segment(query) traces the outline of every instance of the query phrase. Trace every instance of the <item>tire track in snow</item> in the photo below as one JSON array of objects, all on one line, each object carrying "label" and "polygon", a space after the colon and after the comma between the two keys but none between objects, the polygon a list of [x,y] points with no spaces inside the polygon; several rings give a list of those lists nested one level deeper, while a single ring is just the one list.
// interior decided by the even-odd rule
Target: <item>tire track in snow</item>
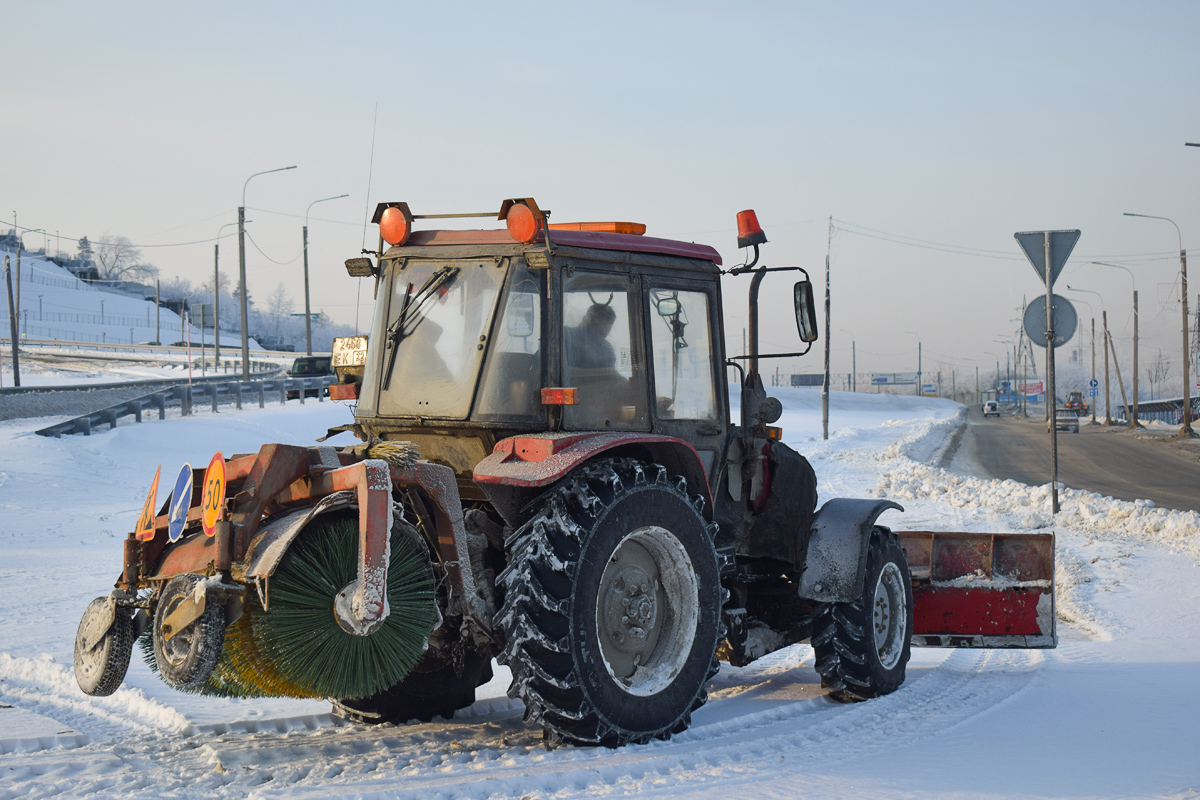
[{"label": "tire track in snow", "polygon": [[[566,794],[583,797],[705,788],[742,780],[764,766],[778,772],[781,759],[798,774],[819,764],[866,759],[883,749],[936,736],[1008,699],[1029,684],[1043,661],[1041,653],[1021,651],[953,651],[942,664],[887,697],[846,706],[821,696],[705,723],[702,712],[695,726],[672,740],[614,750],[599,748],[543,749],[540,732],[525,725],[504,702],[497,711],[465,720],[407,726],[335,727],[277,733],[260,721],[257,733],[236,732],[182,736],[161,732],[136,734],[112,746],[92,745],[65,753],[44,753],[5,757],[6,779],[0,786],[0,800],[10,797],[105,796],[117,789],[129,798],[217,797],[304,798],[352,796],[412,797],[416,798],[517,796],[537,798]],[[739,678],[779,683],[787,678],[788,669],[771,669],[758,676],[741,673]],[[738,703],[744,693],[713,704]]]}]

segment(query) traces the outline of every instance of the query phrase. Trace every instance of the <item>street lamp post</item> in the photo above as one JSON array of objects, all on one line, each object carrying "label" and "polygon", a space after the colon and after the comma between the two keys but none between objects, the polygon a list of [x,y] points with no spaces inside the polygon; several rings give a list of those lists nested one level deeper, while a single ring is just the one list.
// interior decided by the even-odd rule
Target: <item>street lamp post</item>
[{"label": "street lamp post", "polygon": [[1183,388],[1183,406],[1182,425],[1179,432],[1179,436],[1191,438],[1196,436],[1191,423],[1192,419],[1190,395],[1190,372],[1188,294],[1186,264],[1186,251],[1183,247],[1181,233],[1177,224],[1172,220],[1166,217],[1125,212],[1125,216],[1130,216],[1162,220],[1170,222],[1176,228],[1179,244],[1181,285],[1182,325],[1182,342],[1183,362],[1182,366]]},{"label": "street lamp post", "polygon": [[348,197],[348,193],[334,197],[324,198],[310,203],[305,215],[305,223],[303,229],[303,264],[304,274],[305,308],[306,354],[312,356],[311,330],[309,276],[308,261],[308,224],[309,212],[313,205],[322,202]]},{"label": "street lamp post", "polygon": [[[1096,363],[1094,341],[1095,328],[1094,311],[1088,302],[1080,300],[1079,301],[1088,307],[1091,318],[1091,382],[1096,383],[1095,367]],[[1090,401],[1092,416],[1092,425],[1096,425],[1096,401],[1094,397]],[[1091,383],[1088,387],[1091,388]]]},{"label": "street lamp post", "polygon": [[1092,261],[1092,264],[1112,267],[1124,270],[1130,275],[1133,294],[1133,358],[1132,393],[1131,418],[1129,428],[1134,429],[1142,428],[1138,416],[1139,392],[1139,324],[1140,320],[1138,294],[1135,277],[1130,269],[1122,265],[1105,262]]},{"label": "street lamp post", "polygon": [[922,358],[922,345],[919,333],[911,331],[904,331],[904,333],[917,336],[918,340],[918,364],[916,394],[919,396],[923,395],[922,376],[922,366],[921,362]]},{"label": "street lamp post", "polygon": [[251,174],[246,180],[243,187],[242,203],[238,209],[239,269],[239,284],[241,315],[241,335],[242,369],[243,380],[249,380],[248,311],[246,279],[244,237],[245,229],[245,201],[246,187],[251,179],[260,175],[295,169],[296,165]]},{"label": "street lamp post", "polygon": [[214,245],[214,362],[216,366],[220,365],[219,303],[219,240],[225,227],[238,224],[236,221],[222,225],[219,229],[217,239]]},{"label": "street lamp post", "polygon": [[[1068,285],[1067,290],[1074,292],[1082,292],[1096,295],[1099,299],[1102,309],[1102,342],[1105,346],[1104,357],[1104,369],[1105,417],[1104,426],[1112,426],[1110,411],[1109,357],[1108,341],[1107,316],[1103,298],[1099,293],[1090,290],[1076,289]],[[1093,339],[1093,366],[1094,362],[1094,337]],[[1094,319],[1093,321],[1093,336],[1094,334]]]}]

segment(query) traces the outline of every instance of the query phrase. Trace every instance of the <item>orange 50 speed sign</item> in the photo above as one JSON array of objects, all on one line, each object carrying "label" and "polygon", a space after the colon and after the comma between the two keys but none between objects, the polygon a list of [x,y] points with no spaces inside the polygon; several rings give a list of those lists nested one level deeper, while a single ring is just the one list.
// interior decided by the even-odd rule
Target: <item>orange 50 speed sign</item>
[{"label": "orange 50 speed sign", "polygon": [[224,506],[226,484],[225,463],[222,453],[218,451],[213,457],[205,472],[201,505],[202,509],[202,525],[204,533],[210,537],[216,534],[215,524],[221,519]]}]

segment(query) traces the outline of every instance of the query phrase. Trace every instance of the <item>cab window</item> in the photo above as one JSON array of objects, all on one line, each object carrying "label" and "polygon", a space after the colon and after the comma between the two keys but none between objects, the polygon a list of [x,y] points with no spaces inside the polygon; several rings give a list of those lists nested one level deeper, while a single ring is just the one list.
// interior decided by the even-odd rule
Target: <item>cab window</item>
[{"label": "cab window", "polygon": [[657,416],[662,419],[715,420],[717,416],[712,344],[709,323],[709,299],[706,292],[657,288],[650,290],[650,342],[654,366],[655,398]]},{"label": "cab window", "polygon": [[632,322],[640,315],[631,312],[631,304],[636,298],[627,276],[578,270],[566,276],[563,293],[563,318],[562,363],[563,385],[577,389],[578,404],[564,406],[564,426],[572,430],[648,430],[646,375],[641,340]]}]

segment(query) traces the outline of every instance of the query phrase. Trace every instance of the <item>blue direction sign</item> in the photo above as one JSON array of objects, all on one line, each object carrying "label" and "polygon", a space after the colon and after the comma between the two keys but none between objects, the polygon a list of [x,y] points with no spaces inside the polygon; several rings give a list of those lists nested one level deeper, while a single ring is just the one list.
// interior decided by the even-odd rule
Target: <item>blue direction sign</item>
[{"label": "blue direction sign", "polygon": [[[1050,288],[1062,270],[1082,232],[1073,230],[1018,232],[1014,235],[1026,256],[1041,280]],[[1049,241],[1050,269],[1049,277],[1046,270],[1047,237]]]},{"label": "blue direction sign", "polygon": [[169,542],[175,542],[179,540],[186,524],[188,511],[190,507],[193,488],[193,471],[189,463],[185,463],[178,474],[172,494],[169,509],[168,526]]},{"label": "blue direction sign", "polygon": [[1094,386],[1090,388],[1090,397],[1094,397],[1098,396],[1098,388]]},{"label": "blue direction sign", "polygon": [[1089,381],[1089,386],[1093,389],[1098,389],[1099,383],[1097,379],[1094,378]]},{"label": "blue direction sign", "polygon": [[[1076,329],[1077,315],[1070,301],[1054,293],[1051,309],[1051,314],[1054,333],[1054,347],[1059,347],[1072,337]],[[1044,348],[1047,343],[1046,297],[1040,296],[1029,303],[1025,311],[1023,320],[1025,332],[1035,344]]]}]

